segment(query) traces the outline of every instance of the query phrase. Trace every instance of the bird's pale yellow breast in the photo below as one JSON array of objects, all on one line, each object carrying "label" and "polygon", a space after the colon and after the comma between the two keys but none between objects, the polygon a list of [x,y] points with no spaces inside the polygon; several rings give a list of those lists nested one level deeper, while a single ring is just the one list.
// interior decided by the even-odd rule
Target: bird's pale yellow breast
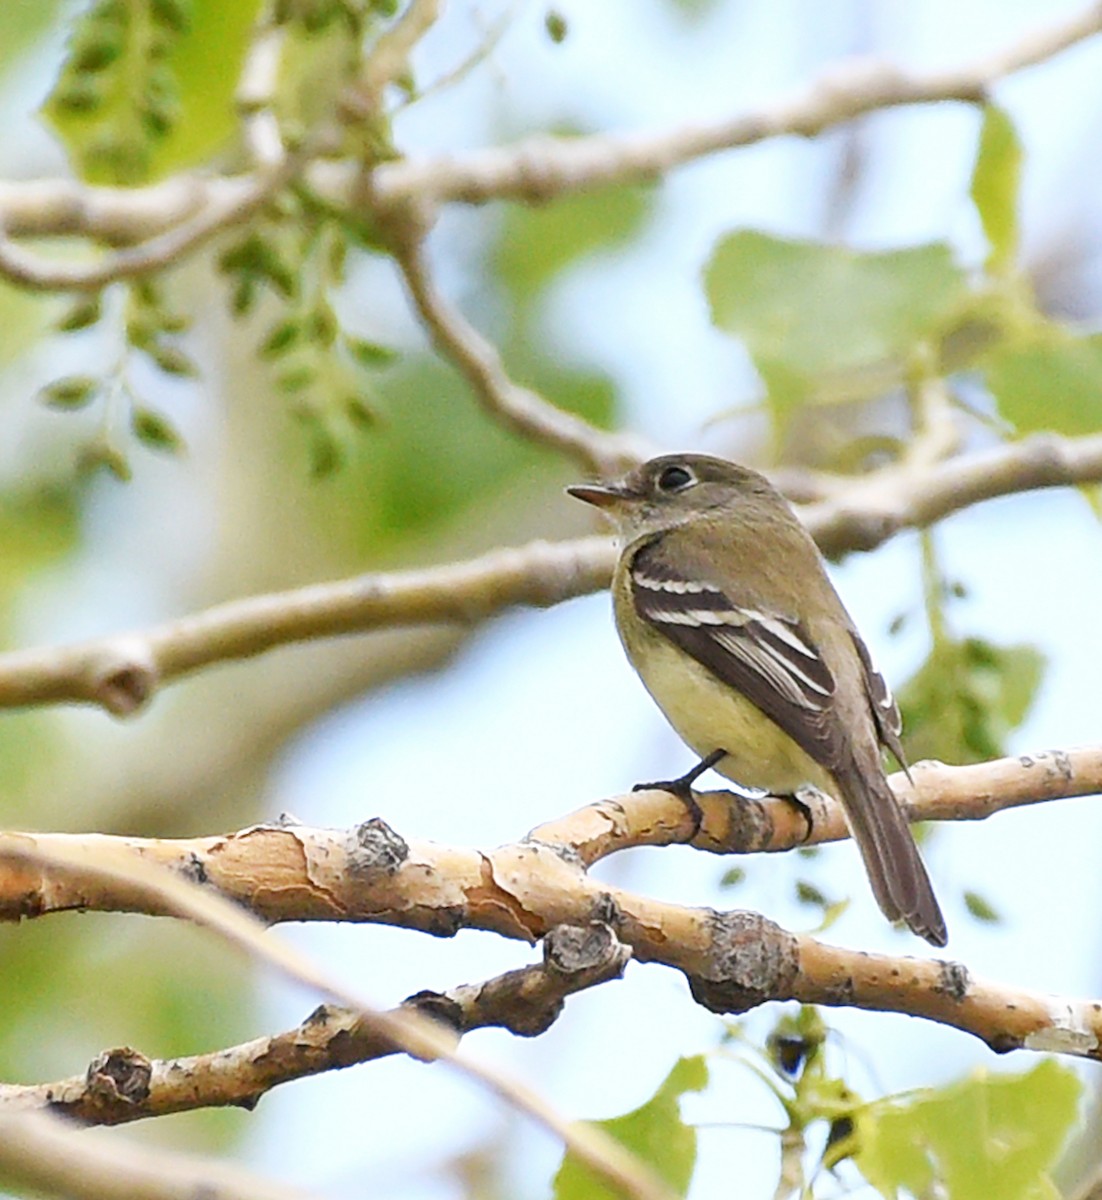
[{"label": "bird's pale yellow breast", "polygon": [[636,613],[626,572],[621,563],[613,589],[616,622],[627,656],[647,689],[679,736],[702,758],[722,747],[728,754],[715,768],[719,773],[742,784],[788,795],[806,783],[830,791],[834,787],[827,773],[752,702],[718,679],[706,668],[651,627]]}]

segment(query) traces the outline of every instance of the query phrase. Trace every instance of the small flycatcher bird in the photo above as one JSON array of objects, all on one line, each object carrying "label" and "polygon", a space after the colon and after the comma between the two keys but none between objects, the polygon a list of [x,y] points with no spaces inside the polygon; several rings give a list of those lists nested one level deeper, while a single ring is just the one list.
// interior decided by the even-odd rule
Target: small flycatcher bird
[{"label": "small flycatcher bird", "polygon": [[618,525],[622,547],[612,586],[616,624],[629,660],[679,736],[701,757],[702,763],[675,784],[684,790],[710,765],[731,780],[791,796],[808,783],[839,798],[882,911],[938,947],[947,944],[946,925],[904,814],[889,786],[881,757],[884,746],[904,765],[899,709],[827,574],[817,546],[786,501],[764,476],[746,467],[709,456],[686,454],[654,458],[615,482],[569,486],[570,495],[603,509]]}]

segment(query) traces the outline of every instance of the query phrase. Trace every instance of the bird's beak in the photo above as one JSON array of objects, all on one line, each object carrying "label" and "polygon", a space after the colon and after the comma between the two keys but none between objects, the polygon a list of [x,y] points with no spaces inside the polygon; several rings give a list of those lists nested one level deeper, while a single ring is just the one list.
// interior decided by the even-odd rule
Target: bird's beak
[{"label": "bird's beak", "polygon": [[564,490],[571,496],[602,509],[614,508],[623,503],[631,497],[622,484],[615,484],[583,484],[567,486]]}]

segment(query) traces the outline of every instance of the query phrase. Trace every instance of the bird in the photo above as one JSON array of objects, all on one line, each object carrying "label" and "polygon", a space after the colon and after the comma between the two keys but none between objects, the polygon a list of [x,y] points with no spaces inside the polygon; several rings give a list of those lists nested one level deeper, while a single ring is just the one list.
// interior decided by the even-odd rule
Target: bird
[{"label": "bird", "polygon": [[612,481],[571,485],[567,493],[602,510],[618,527],[620,550],[612,584],[614,618],[627,658],[672,727],[701,760],[695,769],[666,787],[691,799],[691,783],[709,766],[736,783],[795,798],[808,785],[839,799],[878,904],[889,921],[901,921],[935,947],[947,945],[947,928],[928,874],[900,805],[888,783],[882,754],[886,747],[906,771],[899,707],[829,577],[817,546],[791,506],[764,475],[746,466],[711,456],[687,453],[659,456]]}]

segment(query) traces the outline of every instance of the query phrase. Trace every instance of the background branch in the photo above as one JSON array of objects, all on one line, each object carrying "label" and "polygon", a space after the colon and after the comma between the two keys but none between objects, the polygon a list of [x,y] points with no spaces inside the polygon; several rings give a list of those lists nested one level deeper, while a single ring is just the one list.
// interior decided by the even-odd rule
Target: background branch
[{"label": "background branch", "polygon": [[[335,980],[292,945],[271,936],[257,916],[218,890],[207,888],[202,864],[193,859],[183,870],[170,870],[153,855],[134,851],[136,842],[99,835],[91,838],[53,838],[48,845],[31,835],[0,834],[0,857],[17,875],[41,873],[43,878],[73,874],[92,885],[125,891],[142,912],[186,918],[203,926],[292,979],[331,996],[359,1013],[361,1021],[378,1035],[420,1060],[444,1062],[549,1131],[604,1181],[630,1200],[673,1200],[669,1189],[631,1152],[599,1127],[569,1121],[537,1092],[492,1064],[476,1061],[456,1051],[454,1034],[410,1007],[385,1012],[378,1009]],[[356,832],[360,852],[355,869],[390,872],[395,845],[365,836],[365,826]]]},{"label": "background branch", "polygon": [[[252,1109],[264,1094],[282,1083],[399,1053],[398,1048],[356,1010],[323,1004],[295,1029],[206,1054],[154,1061],[130,1049],[109,1051],[97,1057],[84,1074],[52,1083],[25,1086],[0,1084],[0,1112],[45,1108],[88,1124],[110,1125],[201,1108],[232,1105]],[[568,995],[621,976],[630,954],[606,925],[592,923],[584,927],[559,926],[543,939],[543,963],[504,973],[482,983],[457,986],[442,993],[420,992],[402,1005],[440,1023],[457,1035],[494,1025],[524,1037],[540,1035],[558,1018]]]},{"label": "background branch", "polygon": [[[287,644],[354,632],[431,623],[476,624],[514,606],[545,607],[607,587],[616,557],[611,539],[592,537],[554,543],[536,541],[519,548],[496,550],[466,562],[407,571],[371,574],[232,601],[158,626],[62,647],[15,651],[0,655],[0,707],[89,701],[120,717],[140,710],[163,684],[210,665],[250,657]],[[1070,439],[1041,435],[950,460],[921,471],[894,464],[863,478],[786,473],[781,481],[795,496],[829,496],[801,507],[800,514],[825,554],[873,549],[906,527],[921,527],[986,499],[1034,489],[1102,481],[1102,434]]]},{"label": "background branch", "polygon": [[[446,202],[479,203],[502,199],[541,202],[576,191],[652,179],[696,158],[785,135],[813,136],[832,126],[890,107],[958,100],[977,103],[1001,78],[1054,57],[1102,30],[1102,11],[1093,3],[1072,18],[1037,31],[1000,52],[956,70],[912,74],[890,66],[859,61],[831,71],[795,97],[750,114],[646,133],[565,138],[540,137],[507,146],[457,155],[401,159],[376,165],[371,178],[371,203],[384,208],[433,207]],[[0,226],[9,238],[82,235],[111,244],[145,241],[195,217],[198,210],[225,205],[226,179],[185,175],[145,188],[90,188],[66,179],[0,183]],[[310,187],[338,207],[348,207],[363,185],[356,164],[317,163],[307,175]],[[74,285],[55,264],[41,264],[39,274],[27,260],[0,256],[0,265],[31,286],[68,288]]]},{"label": "background branch", "polygon": [[0,1112],[0,1173],[7,1186],[32,1189],[34,1194],[88,1200],[193,1200],[200,1195],[225,1200],[306,1200],[306,1193],[213,1160],[202,1160],[166,1151],[164,1147],[146,1148],[112,1138],[109,1142],[95,1140],[48,1112],[4,1112]]},{"label": "background branch", "polygon": [[393,251],[412,301],[439,352],[456,366],[490,415],[523,436],[569,455],[586,468],[601,476],[615,475],[657,452],[637,436],[603,431],[579,416],[560,409],[535,392],[515,383],[509,376],[497,348],[444,299],[428,271],[421,231],[409,213],[388,217]]}]

